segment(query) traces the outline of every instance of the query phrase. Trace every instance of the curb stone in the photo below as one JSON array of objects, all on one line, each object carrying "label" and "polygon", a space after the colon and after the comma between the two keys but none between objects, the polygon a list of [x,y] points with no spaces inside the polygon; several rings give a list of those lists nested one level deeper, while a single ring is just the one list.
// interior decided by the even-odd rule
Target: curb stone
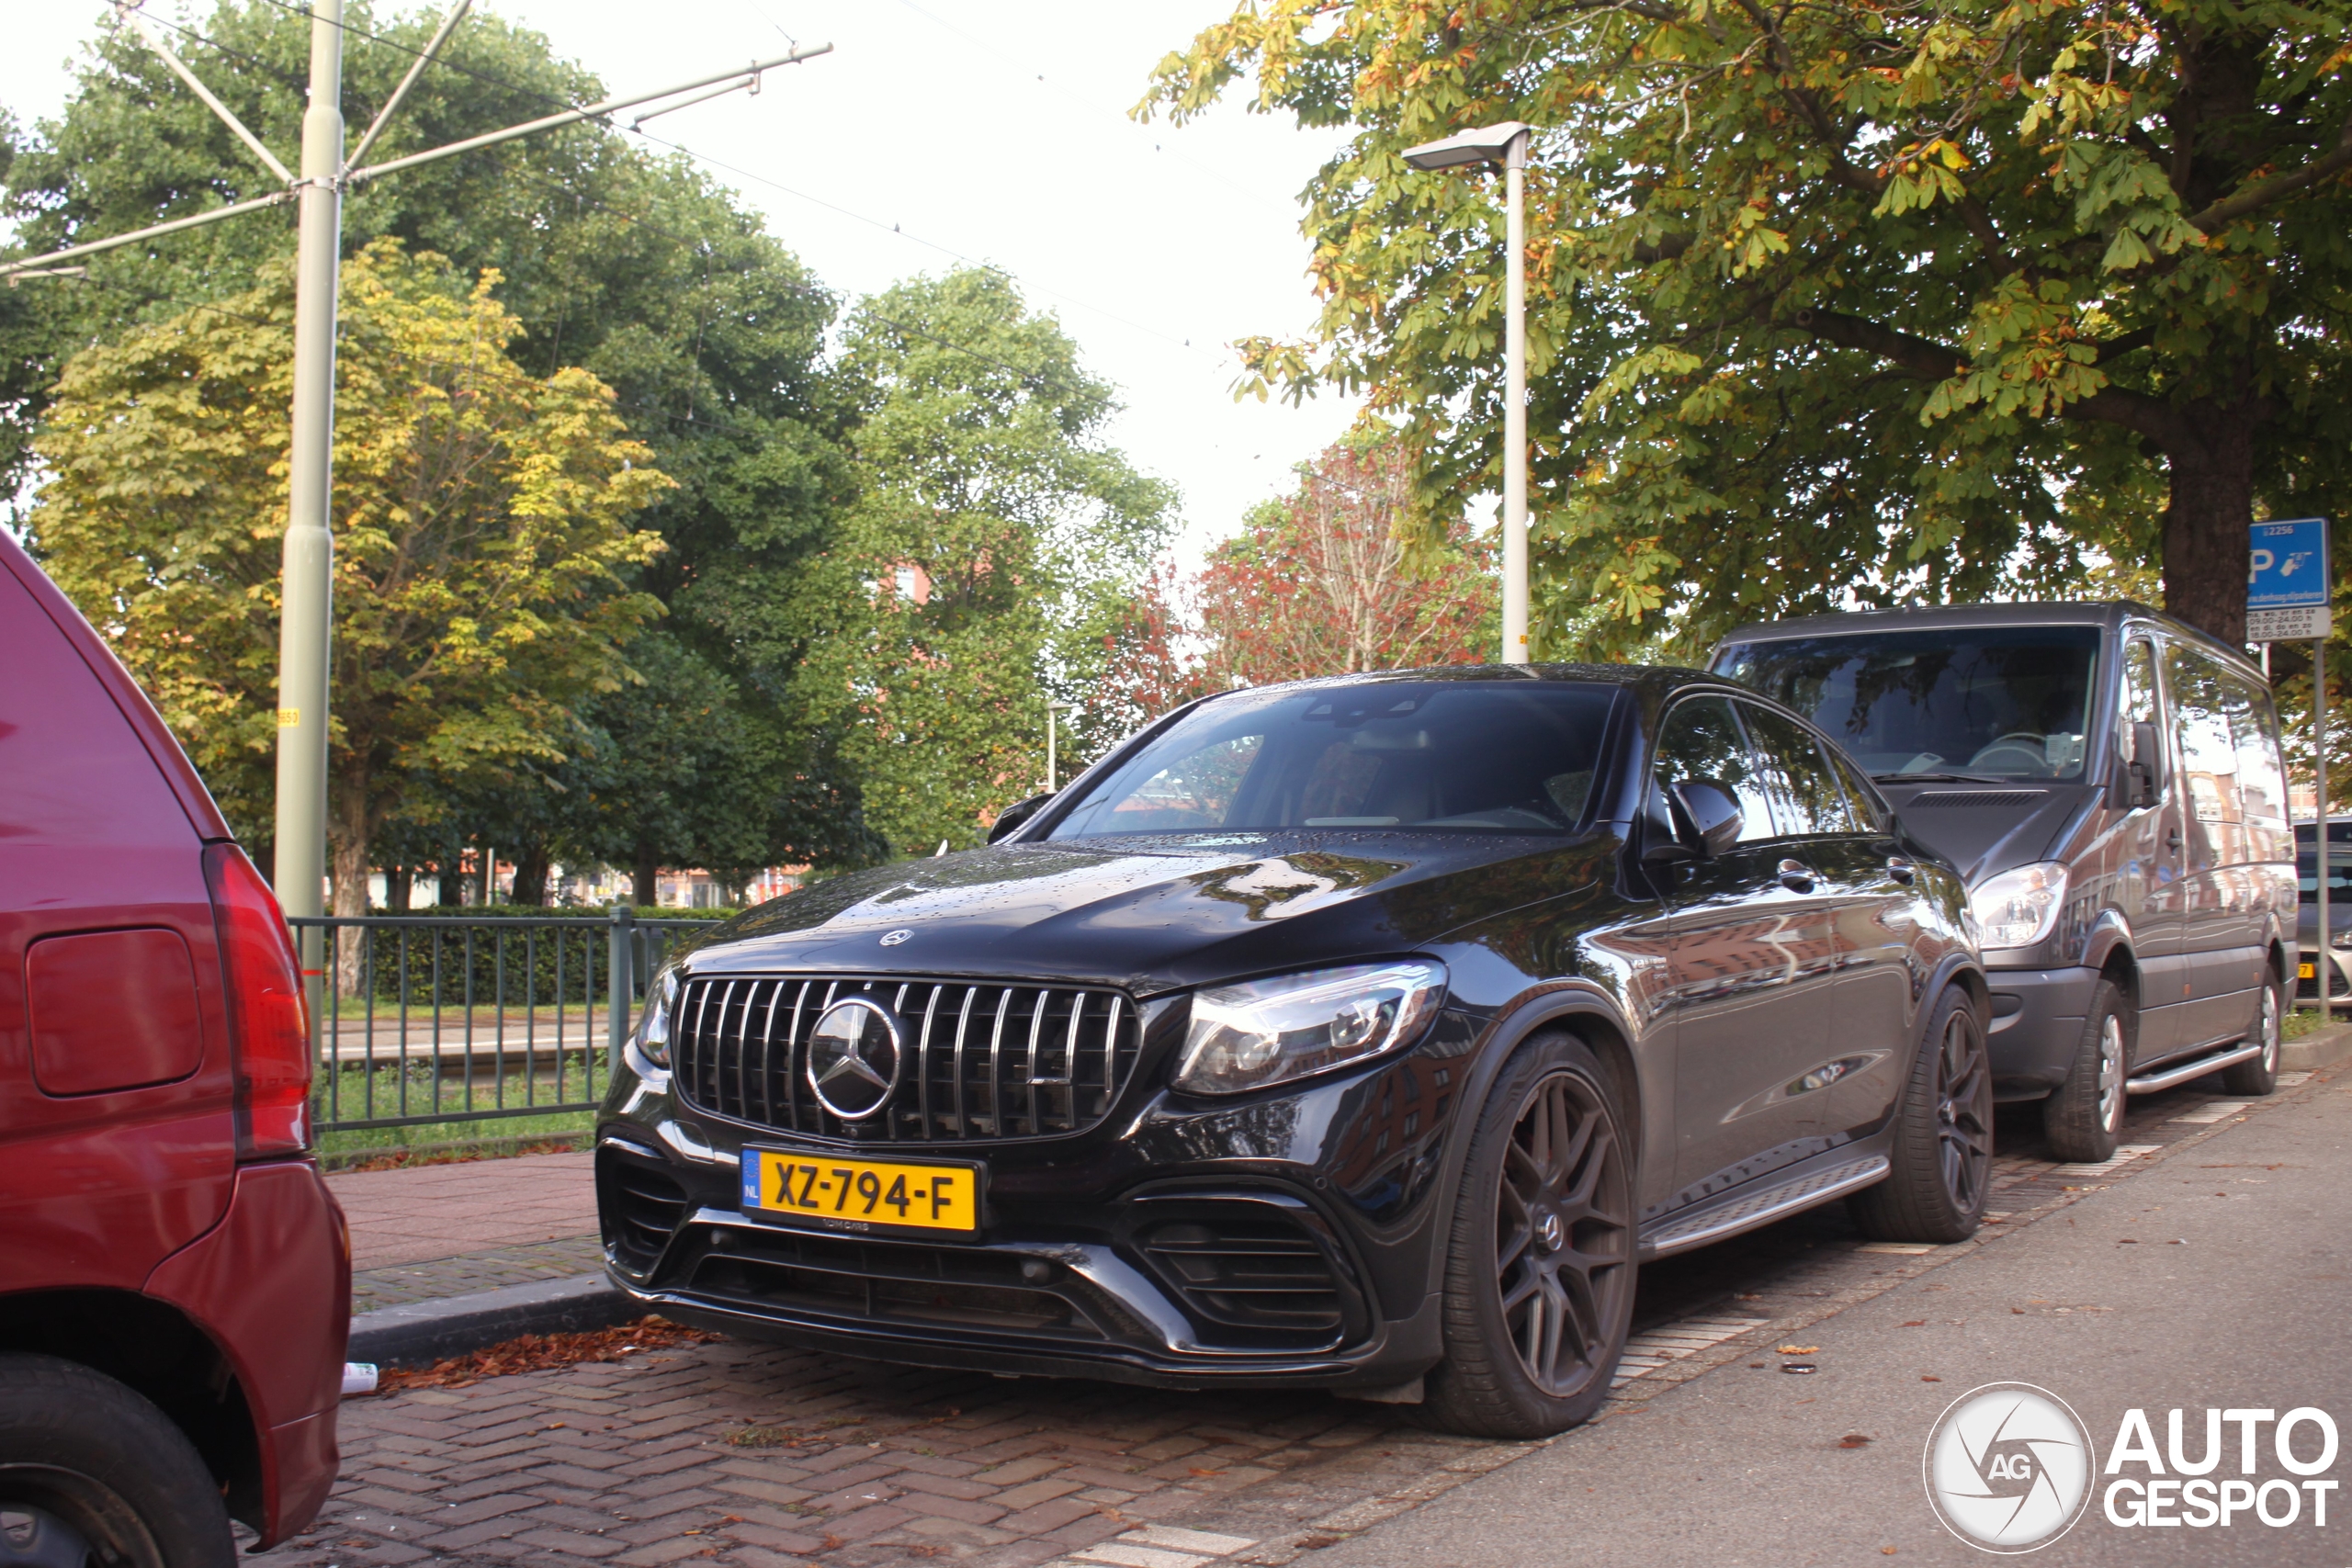
[{"label": "curb stone", "polygon": [[2279,1065],[2282,1070],[2307,1071],[2332,1065],[2352,1055],[2352,1024],[2330,1024],[2299,1039],[2282,1043]]},{"label": "curb stone", "polygon": [[391,1366],[413,1366],[481,1348],[523,1335],[577,1331],[612,1326],[641,1315],[641,1309],[597,1273],[400,1304],[359,1314],[352,1319],[347,1359]]}]

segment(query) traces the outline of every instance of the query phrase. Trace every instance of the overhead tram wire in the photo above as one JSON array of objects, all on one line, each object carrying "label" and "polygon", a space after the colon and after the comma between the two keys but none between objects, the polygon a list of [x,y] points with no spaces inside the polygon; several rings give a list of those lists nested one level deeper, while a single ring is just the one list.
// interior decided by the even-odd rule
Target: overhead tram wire
[{"label": "overhead tram wire", "polygon": [[[948,246],[905,231],[900,225],[887,223],[631,126],[631,133],[701,163],[905,239],[970,266],[997,275],[1033,291],[1057,299],[1221,365],[1225,357],[1211,351],[1194,348],[1188,339],[1147,325],[1079,298],[1024,281],[1007,268],[969,256]],[[429,62],[564,110],[580,107],[556,96],[435,56]],[[422,57],[422,51],[343,20],[334,24],[347,34],[413,57]],[[266,5],[308,18],[313,15],[309,7],[284,0],[264,0]],[[596,117],[595,122],[617,132],[622,130],[607,117]]]},{"label": "overhead tram wire", "polygon": [[[517,170],[510,167],[503,172],[521,175],[530,182],[584,202],[672,243],[691,253],[698,253],[712,242],[695,240],[667,229],[642,215],[628,212],[596,197],[576,190],[560,181],[536,175],[527,170]],[[949,350],[971,355],[1006,370],[1020,378],[1025,387],[1034,391],[1043,389],[1044,378],[1041,373],[1023,369],[990,354],[938,336],[923,329],[883,316],[868,307],[864,313],[872,319]],[[560,98],[510,83],[436,58],[433,63],[443,64],[489,84],[557,107],[570,107]],[[369,33],[347,23],[338,25],[347,33],[413,56],[421,55],[422,51],[410,49],[397,41]],[[251,59],[239,52],[229,49],[205,35],[175,24],[175,29],[187,37],[232,58]],[[970,265],[997,274],[1017,283],[1018,279],[1005,269],[970,259],[942,246],[933,245],[934,249]],[[716,428],[692,416],[624,400],[625,406],[634,407],[669,418]],[[268,4],[293,14],[309,17],[308,8],[287,4],[287,0],[267,0]],[[729,167],[683,147],[664,141],[663,145],[675,147],[681,152],[723,167]],[[233,319],[256,320],[252,318],[234,317],[234,313],[222,311],[216,306],[198,304],[186,307],[209,309],[219,313],[232,315]],[[844,209],[832,209],[861,221],[875,222]],[[170,303],[168,296],[145,297],[153,303]],[[368,186],[355,194],[362,200],[377,187]],[[126,292],[118,286],[99,282],[98,286],[118,292]],[[932,244],[916,236],[902,235],[920,243]],[[494,153],[502,149],[481,149],[480,153]],[[744,177],[756,179],[760,176],[745,174]],[[658,141],[662,139],[646,136],[646,140]],[[804,197],[801,198],[815,201],[819,198]],[[1142,331],[1151,331],[1135,323]],[[819,200],[818,205],[831,206]],[[606,122],[608,129],[618,130]],[[477,154],[465,154],[469,159]],[[797,196],[802,193],[788,192]]]}]

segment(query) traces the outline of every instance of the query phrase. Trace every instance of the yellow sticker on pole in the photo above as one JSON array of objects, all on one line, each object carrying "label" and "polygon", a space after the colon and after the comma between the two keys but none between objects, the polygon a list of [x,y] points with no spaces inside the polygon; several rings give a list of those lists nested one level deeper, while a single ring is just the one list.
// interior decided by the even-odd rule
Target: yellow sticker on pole
[{"label": "yellow sticker on pole", "polygon": [[300,709],[293,707],[281,707],[277,710],[277,725],[280,729],[299,727],[300,720]]}]

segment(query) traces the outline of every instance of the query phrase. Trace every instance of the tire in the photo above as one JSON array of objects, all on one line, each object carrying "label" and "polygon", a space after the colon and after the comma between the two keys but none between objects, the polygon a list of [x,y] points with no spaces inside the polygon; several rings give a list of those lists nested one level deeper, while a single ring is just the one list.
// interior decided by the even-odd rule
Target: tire
[{"label": "tire", "polygon": [[190,1441],[155,1405],[120,1382],[76,1363],[39,1354],[0,1353],[0,1515],[12,1533],[41,1540],[45,1551],[32,1562],[78,1564],[77,1547],[96,1561],[135,1568],[232,1568],[236,1554],[220,1489]]},{"label": "tire", "polygon": [[1455,1203],[1441,1315],[1446,1359],[1429,1374],[1419,1419],[1442,1429],[1480,1437],[1526,1438],[1554,1435],[1590,1417],[1606,1397],[1629,1330],[1635,1275],[1632,1151],[1608,1076],[1587,1046],[1566,1033],[1545,1033],[1520,1046],[1494,1084],[1473,1131]]},{"label": "tire", "polygon": [[2114,1156],[2127,1107],[2126,1079],[2136,1034],[2136,1014],[2120,986],[2103,976],[2095,987],[2085,1025],[2064,1083],[2043,1101],[2043,1126],[2050,1152],[2057,1159],[2098,1164]]},{"label": "tire", "polygon": [[1955,985],[1947,988],[1935,1005],[1896,1113],[1889,1176],[1848,1200],[1858,1227],[1871,1239],[1944,1245],[1964,1240],[1976,1231],[1984,1211],[1990,1172],[1994,1120],[1990,1069],[1983,1032],[1972,997]]},{"label": "tire", "polygon": [[2258,990],[2256,1017],[2248,1039],[2260,1041],[2265,1048],[2260,1055],[2224,1068],[2221,1076],[2224,1091],[2234,1096],[2259,1098],[2275,1092],[2282,1046],[2283,1000],[2284,984],[2274,979]]}]

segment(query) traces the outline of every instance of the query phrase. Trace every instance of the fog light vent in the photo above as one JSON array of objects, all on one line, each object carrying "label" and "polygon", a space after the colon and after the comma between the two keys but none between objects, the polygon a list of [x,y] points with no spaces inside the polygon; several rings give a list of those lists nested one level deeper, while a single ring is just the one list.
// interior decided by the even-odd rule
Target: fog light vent
[{"label": "fog light vent", "polygon": [[686,1193],[670,1176],[608,1146],[598,1151],[595,1171],[600,1218],[605,1247],[622,1266],[639,1274],[651,1268],[683,1219],[689,1201]]},{"label": "fog light vent", "polygon": [[1159,1272],[1197,1316],[1232,1327],[1327,1335],[1341,1327],[1346,1311],[1341,1289],[1320,1246],[1299,1227],[1261,1210],[1244,1214],[1213,1214],[1154,1224],[1142,1230],[1137,1241]]}]

